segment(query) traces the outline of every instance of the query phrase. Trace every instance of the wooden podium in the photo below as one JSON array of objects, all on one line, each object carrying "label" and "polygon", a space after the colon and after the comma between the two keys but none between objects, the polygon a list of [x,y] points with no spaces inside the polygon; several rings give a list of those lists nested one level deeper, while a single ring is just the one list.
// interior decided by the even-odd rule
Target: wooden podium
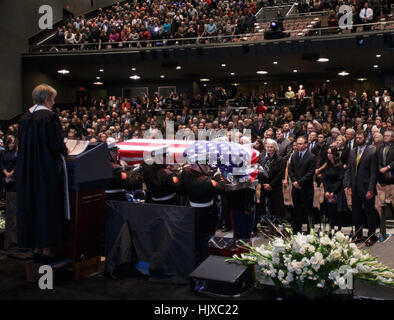
[{"label": "wooden podium", "polygon": [[69,181],[70,209],[71,218],[69,228],[69,236],[67,242],[66,254],[67,258],[73,261],[74,279],[77,280],[98,272],[101,265],[101,258],[104,254],[105,214],[106,202],[105,188],[112,179],[112,168],[109,162],[109,155],[108,148],[106,143],[98,143],[94,144],[89,144],[88,148],[82,153],[76,156],[69,156],[67,159],[67,165]]},{"label": "wooden podium", "polygon": [[100,257],[104,255],[103,249],[104,245],[104,240],[105,196],[105,188],[97,188],[97,189],[74,191],[70,192],[71,217],[70,226],[70,232],[67,247],[67,257],[73,261],[74,275],[74,279],[78,280],[91,274],[99,271],[101,261]]}]

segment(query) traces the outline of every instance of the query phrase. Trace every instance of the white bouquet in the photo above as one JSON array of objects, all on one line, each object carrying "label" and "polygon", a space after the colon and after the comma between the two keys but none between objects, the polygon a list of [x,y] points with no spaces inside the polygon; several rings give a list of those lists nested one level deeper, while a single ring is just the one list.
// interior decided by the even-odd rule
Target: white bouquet
[{"label": "white bouquet", "polygon": [[1,214],[0,217],[0,231],[5,229],[5,219]]},{"label": "white bouquet", "polygon": [[338,289],[352,289],[354,279],[359,279],[379,284],[394,286],[394,271],[379,263],[376,258],[371,256],[365,250],[361,250],[353,243],[349,237],[340,232],[333,231],[330,236],[321,232],[318,234],[312,229],[309,235],[293,235],[291,230],[285,229],[290,236],[276,237],[266,246],[254,247],[242,242],[251,252],[242,254],[241,257],[236,256],[226,261],[233,262],[240,262],[246,265],[256,265],[256,277],[258,282],[264,283],[268,280],[272,280],[276,287],[301,294],[310,298],[314,298],[317,291],[326,295],[330,295]]}]

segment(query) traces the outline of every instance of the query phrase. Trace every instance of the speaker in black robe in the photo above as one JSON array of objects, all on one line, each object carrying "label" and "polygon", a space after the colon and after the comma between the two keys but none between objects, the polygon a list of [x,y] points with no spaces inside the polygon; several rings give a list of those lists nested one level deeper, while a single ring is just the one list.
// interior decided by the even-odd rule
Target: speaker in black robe
[{"label": "speaker in black robe", "polygon": [[65,215],[65,196],[63,156],[67,156],[67,149],[65,145],[58,116],[46,107],[35,108],[33,114],[29,111],[22,116],[19,125],[19,145],[17,165],[17,217],[19,246],[27,248],[46,248],[55,247],[63,241],[64,237]]}]

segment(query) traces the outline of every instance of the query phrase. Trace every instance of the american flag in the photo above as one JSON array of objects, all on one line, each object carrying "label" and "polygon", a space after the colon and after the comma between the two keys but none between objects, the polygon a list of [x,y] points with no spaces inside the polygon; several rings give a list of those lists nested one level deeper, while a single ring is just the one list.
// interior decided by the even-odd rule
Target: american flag
[{"label": "american flag", "polygon": [[232,142],[223,141],[187,140],[146,139],[133,139],[118,144],[120,158],[130,165],[140,164],[144,161],[144,156],[152,154],[156,151],[165,149],[168,155],[170,162],[179,164],[192,163],[197,159],[200,161],[203,159],[214,168],[219,168],[223,174],[250,175],[254,181],[256,169],[255,165],[258,163],[259,152],[247,146]]}]

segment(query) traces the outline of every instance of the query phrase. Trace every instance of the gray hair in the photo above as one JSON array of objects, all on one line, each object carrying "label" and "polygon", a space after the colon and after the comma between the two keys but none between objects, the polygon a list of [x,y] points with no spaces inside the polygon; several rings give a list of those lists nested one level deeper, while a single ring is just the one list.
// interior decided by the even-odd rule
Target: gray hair
[{"label": "gray hair", "polygon": [[354,129],[350,128],[349,128],[345,131],[347,132],[354,136],[356,133]]},{"label": "gray hair", "polygon": [[340,134],[340,130],[337,128],[335,127],[331,129],[331,133],[335,132],[339,134]]},{"label": "gray hair", "polygon": [[57,91],[52,87],[46,84],[41,84],[34,89],[32,93],[33,103],[36,104],[44,105],[46,100],[56,96],[57,95]]},{"label": "gray hair", "polygon": [[266,145],[269,144],[271,144],[274,148],[276,153],[277,152],[279,151],[279,147],[276,141],[272,139],[267,139],[266,141]]}]

